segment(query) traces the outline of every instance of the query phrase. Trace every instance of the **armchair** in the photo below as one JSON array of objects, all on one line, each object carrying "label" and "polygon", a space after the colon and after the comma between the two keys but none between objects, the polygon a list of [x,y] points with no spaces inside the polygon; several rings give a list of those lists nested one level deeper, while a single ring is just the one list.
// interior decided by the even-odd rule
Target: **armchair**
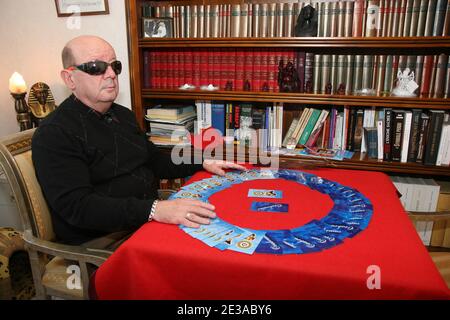
[{"label": "armchair", "polygon": [[[106,250],[87,248],[86,247],[65,245],[55,242],[55,236],[53,229],[49,210],[35,175],[31,157],[31,139],[35,129],[31,129],[6,137],[0,138],[0,163],[11,186],[21,217],[24,232],[23,237],[30,261],[37,299],[45,299],[51,296],[67,299],[87,299],[89,283],[88,263],[99,267],[112,253]],[[73,289],[69,289],[66,282],[73,273],[67,273],[67,268],[71,265],[78,265],[81,277],[81,287]],[[108,237],[103,240],[103,243],[114,241],[113,237]]]}]

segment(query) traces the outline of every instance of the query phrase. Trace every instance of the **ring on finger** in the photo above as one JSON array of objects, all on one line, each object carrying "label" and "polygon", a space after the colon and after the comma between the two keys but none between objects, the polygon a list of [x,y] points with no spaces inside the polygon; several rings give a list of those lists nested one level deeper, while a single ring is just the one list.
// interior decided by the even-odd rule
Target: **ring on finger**
[{"label": "ring on finger", "polygon": [[186,219],[190,220],[192,218],[192,214],[191,213],[187,213],[186,215]]}]

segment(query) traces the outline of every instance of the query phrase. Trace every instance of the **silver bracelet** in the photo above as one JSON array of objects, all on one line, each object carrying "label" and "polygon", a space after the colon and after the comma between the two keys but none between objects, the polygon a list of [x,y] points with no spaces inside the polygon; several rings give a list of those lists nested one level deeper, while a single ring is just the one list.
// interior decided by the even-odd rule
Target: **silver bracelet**
[{"label": "silver bracelet", "polygon": [[152,204],[150,213],[148,218],[148,222],[152,221],[156,211],[156,206],[159,200],[154,200],[153,204]]}]

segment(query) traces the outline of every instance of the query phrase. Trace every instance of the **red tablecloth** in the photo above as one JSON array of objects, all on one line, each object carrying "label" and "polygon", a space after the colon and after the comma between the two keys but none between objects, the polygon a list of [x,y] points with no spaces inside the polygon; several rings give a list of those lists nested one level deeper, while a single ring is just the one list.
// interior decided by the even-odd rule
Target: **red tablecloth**
[{"label": "red tablecloth", "polygon": [[[345,240],[342,244],[317,253],[284,255],[258,254],[249,255],[228,250],[221,251],[191,237],[176,226],[153,222],[145,224],[97,270],[94,284],[98,299],[411,299],[449,299],[450,292],[428,254],[400,203],[394,186],[386,174],[374,172],[326,169],[307,171],[333,181],[355,188],[371,200],[374,208],[373,215],[368,227],[353,238]],[[257,180],[235,185],[214,195],[208,200],[216,206],[216,212],[222,219],[239,226],[257,229],[290,229],[327,215],[332,206],[332,201],[328,196],[291,181],[278,180]],[[249,188],[283,190],[282,202],[289,203],[289,213],[266,213],[250,211],[251,202],[255,200],[246,196]],[[368,267],[373,265],[380,268],[381,289],[368,289],[367,281],[372,272],[368,273]],[[189,182],[209,177],[206,172],[199,172]]]}]

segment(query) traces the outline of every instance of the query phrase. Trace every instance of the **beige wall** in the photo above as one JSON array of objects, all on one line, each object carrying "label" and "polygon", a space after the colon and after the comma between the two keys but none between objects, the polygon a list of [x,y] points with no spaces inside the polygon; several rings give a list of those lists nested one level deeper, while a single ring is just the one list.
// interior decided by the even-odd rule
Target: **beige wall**
[{"label": "beige wall", "polygon": [[111,43],[115,49],[118,59],[124,63],[124,70],[120,77],[120,92],[117,102],[131,108],[128,63],[128,56],[126,26],[125,0],[109,0],[110,14],[106,15],[86,16],[80,17],[80,28],[72,29],[68,27],[68,18],[60,18],[56,15],[55,0],[0,0],[0,6],[0,130],[0,136],[20,131],[19,130],[14,109],[14,103],[8,89],[9,78],[14,71],[21,73],[27,83],[28,91],[33,84],[40,81],[47,83],[51,88],[57,104],[61,103],[70,93],[65,87],[59,76],[59,72],[61,68],[60,53],[65,43],[73,37],[83,34],[91,34],[101,36]]}]

